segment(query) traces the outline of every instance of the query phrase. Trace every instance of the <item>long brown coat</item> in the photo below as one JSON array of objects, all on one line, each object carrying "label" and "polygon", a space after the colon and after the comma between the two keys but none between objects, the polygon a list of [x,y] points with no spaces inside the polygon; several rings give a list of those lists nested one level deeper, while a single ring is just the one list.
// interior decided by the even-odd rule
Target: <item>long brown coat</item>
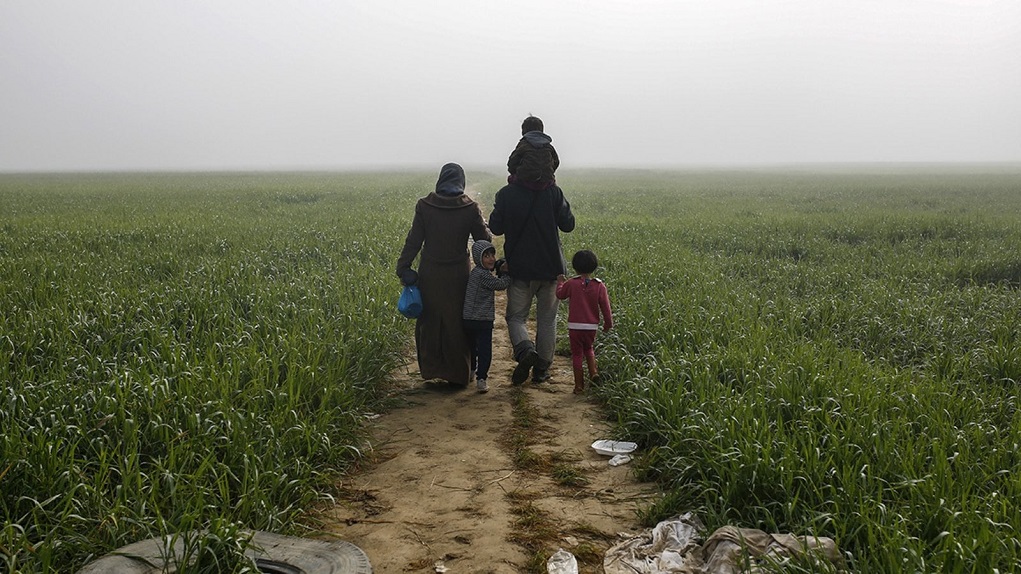
[{"label": "long brown coat", "polygon": [[[416,345],[420,374],[426,380],[441,379],[457,385],[466,385],[471,381],[469,345],[462,324],[462,312],[467,282],[470,271],[470,260],[467,248],[469,235],[477,240],[492,238],[478,204],[463,194],[451,196],[433,192],[417,202],[414,219],[397,263],[397,274],[410,269],[417,255],[422,252],[418,270],[418,285],[422,294],[423,310],[416,323]],[[463,190],[463,171],[460,184]]]}]

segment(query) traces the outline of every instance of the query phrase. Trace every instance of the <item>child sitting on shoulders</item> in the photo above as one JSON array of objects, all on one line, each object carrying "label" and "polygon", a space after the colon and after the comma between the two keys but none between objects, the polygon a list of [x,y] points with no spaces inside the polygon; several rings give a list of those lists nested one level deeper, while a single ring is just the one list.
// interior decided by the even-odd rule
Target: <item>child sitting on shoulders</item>
[{"label": "child sitting on shoulders", "polygon": [[509,183],[518,183],[533,190],[541,190],[555,184],[555,172],[559,165],[559,159],[556,151],[551,142],[552,138],[543,132],[544,127],[541,119],[530,115],[521,124],[522,137],[508,158]]}]

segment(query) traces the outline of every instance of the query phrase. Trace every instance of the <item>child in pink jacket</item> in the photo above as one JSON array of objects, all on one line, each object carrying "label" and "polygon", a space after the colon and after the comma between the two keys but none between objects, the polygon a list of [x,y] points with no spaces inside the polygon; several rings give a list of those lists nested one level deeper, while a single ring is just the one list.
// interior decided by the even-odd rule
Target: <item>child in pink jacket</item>
[{"label": "child in pink jacket", "polygon": [[572,266],[578,275],[568,280],[564,275],[559,275],[556,293],[558,299],[569,299],[568,325],[574,377],[574,394],[581,394],[584,389],[584,377],[583,364],[587,364],[589,377],[593,383],[598,382],[598,374],[594,349],[594,343],[602,314],[603,332],[610,331],[613,323],[607,288],[602,281],[591,276],[598,266],[598,259],[591,250],[582,250],[575,253],[572,259]]}]

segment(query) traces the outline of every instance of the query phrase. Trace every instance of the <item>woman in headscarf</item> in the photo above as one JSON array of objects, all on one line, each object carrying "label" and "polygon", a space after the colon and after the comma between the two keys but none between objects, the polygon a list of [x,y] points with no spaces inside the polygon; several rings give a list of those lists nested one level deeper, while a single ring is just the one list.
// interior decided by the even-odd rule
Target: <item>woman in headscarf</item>
[{"label": "woman in headscarf", "polygon": [[[465,388],[471,380],[469,343],[462,325],[462,311],[470,265],[468,237],[478,240],[493,240],[478,204],[464,193],[465,179],[463,168],[455,163],[448,163],[441,168],[435,191],[417,201],[413,222],[396,265],[397,275],[405,285],[418,284],[422,296],[423,310],[416,323],[415,338],[420,375],[426,380],[440,379]],[[417,273],[411,267],[420,251],[421,256]]]}]

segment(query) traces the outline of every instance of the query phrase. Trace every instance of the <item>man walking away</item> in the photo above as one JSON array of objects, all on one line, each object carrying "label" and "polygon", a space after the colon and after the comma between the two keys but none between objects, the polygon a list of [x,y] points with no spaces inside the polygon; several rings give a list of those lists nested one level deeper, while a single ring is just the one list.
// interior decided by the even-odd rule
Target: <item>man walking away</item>
[{"label": "man walking away", "polygon": [[[562,190],[554,182],[542,189],[532,189],[519,182],[512,182],[497,191],[493,210],[489,217],[489,226],[492,234],[505,236],[504,249],[508,273],[514,278],[507,290],[506,322],[517,365],[512,374],[512,384],[519,385],[526,381],[531,370],[533,383],[548,380],[555,346],[557,312],[559,302],[556,297],[557,277],[567,272],[558,232],[571,232],[575,226],[575,219]],[[534,343],[530,338],[526,323],[534,299],[536,306],[536,330]]]}]

